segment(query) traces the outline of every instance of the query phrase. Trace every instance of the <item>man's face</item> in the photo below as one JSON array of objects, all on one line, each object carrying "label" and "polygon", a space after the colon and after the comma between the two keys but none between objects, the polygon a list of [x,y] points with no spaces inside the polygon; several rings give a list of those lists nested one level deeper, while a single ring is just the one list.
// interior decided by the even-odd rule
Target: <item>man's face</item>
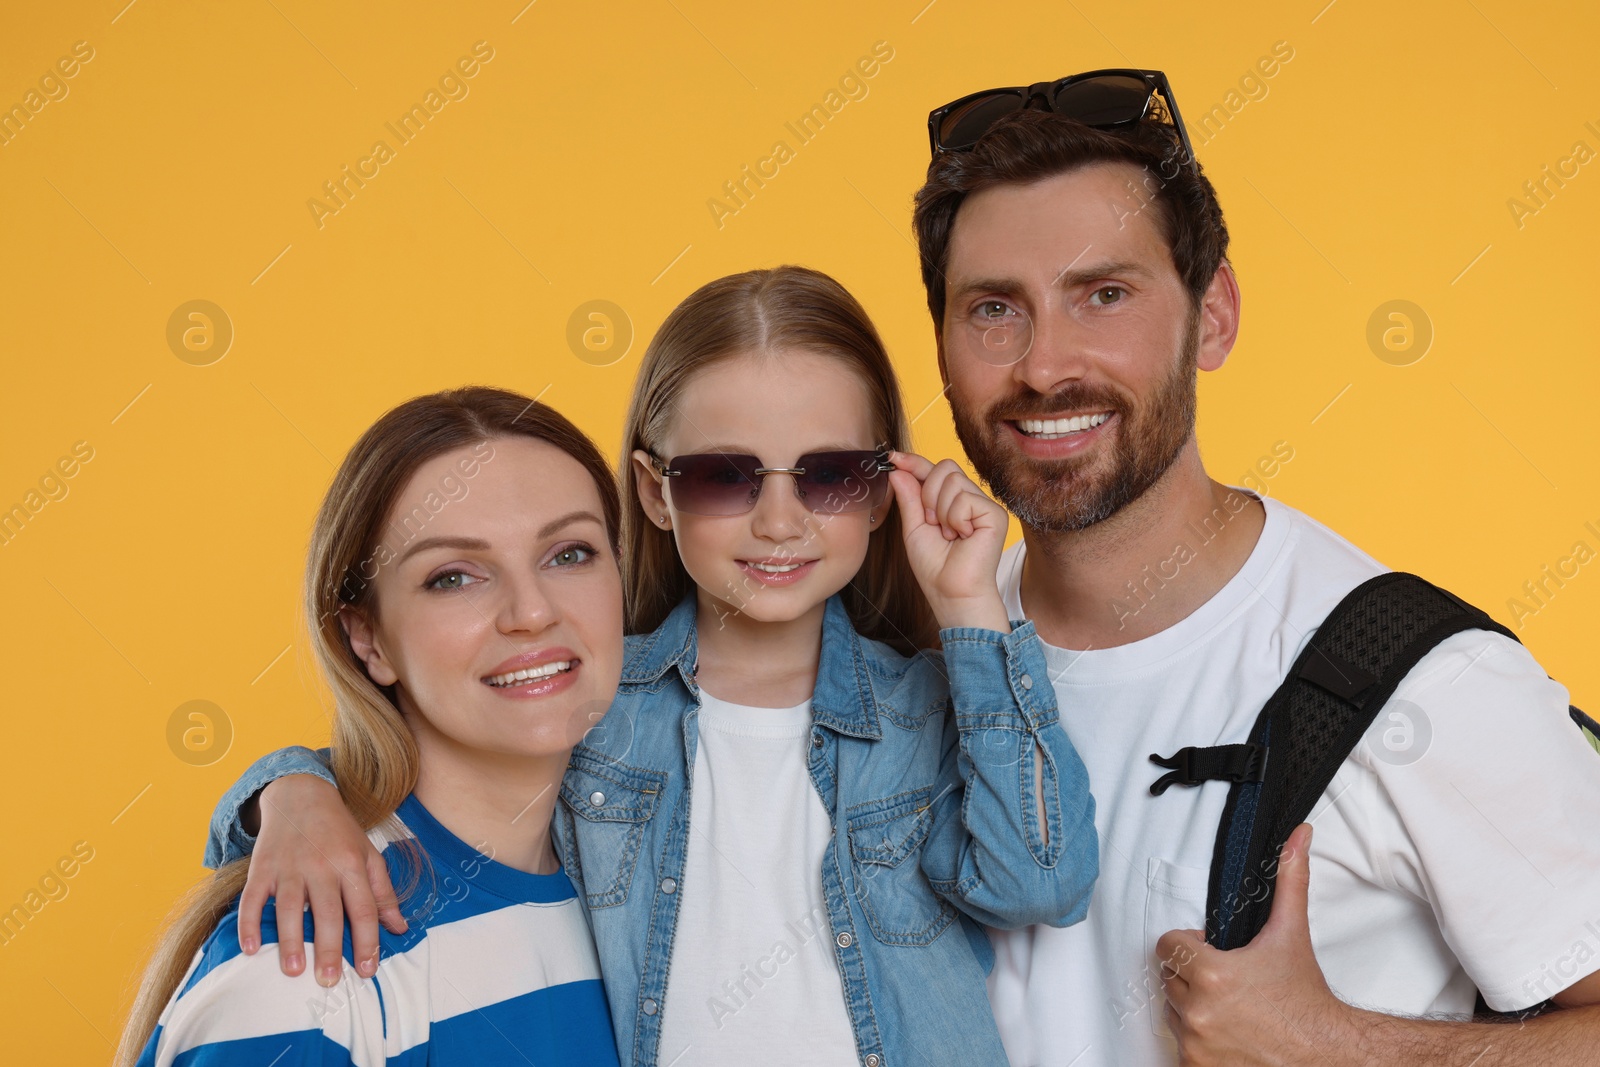
[{"label": "man's face", "polygon": [[[1024,186],[997,185],[966,198],[953,225],[947,269],[941,356],[957,433],[975,468],[1001,502],[1026,525],[1047,532],[1077,531],[1111,516],[1157,483],[1193,437],[1200,319],[1166,249],[1144,172],[1126,163],[1096,164]],[[1019,329],[1027,355],[1007,367],[985,357],[973,338],[1001,336],[987,326],[1006,320],[1031,327],[1031,345]]]}]

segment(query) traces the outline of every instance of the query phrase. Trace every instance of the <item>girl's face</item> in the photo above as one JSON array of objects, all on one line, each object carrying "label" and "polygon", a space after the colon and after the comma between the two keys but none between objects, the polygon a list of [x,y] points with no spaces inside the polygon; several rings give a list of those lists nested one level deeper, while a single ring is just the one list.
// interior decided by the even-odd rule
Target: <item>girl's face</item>
[{"label": "girl's face", "polygon": [[343,617],[354,649],[378,685],[398,685],[397,698],[425,754],[443,748],[502,756],[564,758],[613,700],[622,664],[622,590],[616,559],[609,546],[599,491],[583,465],[555,446],[525,437],[506,437],[452,451],[421,466],[413,476],[389,515],[375,581],[376,619],[346,611]]},{"label": "girl's face", "polygon": [[[680,558],[697,587],[716,601],[717,614],[738,613],[758,622],[792,621],[821,605],[855,576],[864,561],[871,532],[879,526],[892,500],[871,511],[813,512],[797,496],[792,474],[766,474],[753,510],[741,515],[697,515],[673,507],[671,479],[663,479],[644,450],[633,453],[636,486],[648,522],[672,530]],[[764,467],[794,467],[799,457],[812,451],[873,450],[879,443],[864,383],[843,360],[805,351],[743,353],[698,372],[680,395],[677,413],[656,452],[664,462],[681,455],[710,452],[744,453],[758,457]]]}]

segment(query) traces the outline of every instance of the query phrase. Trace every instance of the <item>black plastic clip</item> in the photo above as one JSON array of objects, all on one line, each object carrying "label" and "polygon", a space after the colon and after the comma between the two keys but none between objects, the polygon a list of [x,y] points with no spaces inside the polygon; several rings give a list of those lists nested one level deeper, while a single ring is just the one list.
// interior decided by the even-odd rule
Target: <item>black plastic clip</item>
[{"label": "black plastic clip", "polygon": [[1150,795],[1159,796],[1173,785],[1195,786],[1209,780],[1223,780],[1233,782],[1260,782],[1264,780],[1268,748],[1260,744],[1234,744],[1208,747],[1184,747],[1168,758],[1152,753],[1149,758],[1153,763],[1170,770],[1150,786]]}]

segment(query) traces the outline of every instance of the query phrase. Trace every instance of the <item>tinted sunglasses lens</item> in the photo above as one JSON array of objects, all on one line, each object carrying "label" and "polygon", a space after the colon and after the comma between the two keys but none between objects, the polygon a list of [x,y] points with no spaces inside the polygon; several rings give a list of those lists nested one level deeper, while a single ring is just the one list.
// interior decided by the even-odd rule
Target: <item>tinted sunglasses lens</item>
[{"label": "tinted sunglasses lens", "polygon": [[744,513],[752,509],[759,493],[759,480],[753,472],[761,465],[755,457],[742,455],[710,453],[675,457],[666,466],[681,473],[665,479],[672,506],[689,514],[716,515],[730,515]]},{"label": "tinted sunglasses lens", "polygon": [[797,465],[807,472],[798,479],[807,505],[812,511],[824,514],[867,510],[877,506],[885,500],[889,487],[887,472],[879,470],[879,453],[867,451],[841,451],[808,454],[800,458]]},{"label": "tinted sunglasses lens", "polygon": [[1020,109],[1023,103],[1023,95],[1015,90],[986,95],[962,105],[944,117],[939,126],[939,143],[942,148],[950,150],[967,150],[1001,118]]},{"label": "tinted sunglasses lens", "polygon": [[1151,94],[1150,86],[1140,78],[1123,75],[1105,75],[1070,83],[1058,91],[1053,104],[1055,111],[1091,126],[1112,126],[1138,120],[1144,116]]}]

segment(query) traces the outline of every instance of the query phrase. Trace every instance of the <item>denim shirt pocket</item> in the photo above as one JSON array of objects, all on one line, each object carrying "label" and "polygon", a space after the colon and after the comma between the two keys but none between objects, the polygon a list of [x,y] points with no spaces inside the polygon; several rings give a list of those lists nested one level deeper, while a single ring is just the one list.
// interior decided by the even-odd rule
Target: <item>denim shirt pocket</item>
[{"label": "denim shirt pocket", "polygon": [[658,809],[666,779],[665,773],[636,768],[605,757],[590,755],[575,749],[560,789],[561,800],[573,817],[571,824],[588,907],[600,908],[625,903],[648,823]]},{"label": "denim shirt pocket", "polygon": [[920,865],[922,851],[932,828],[931,786],[854,806],[845,812],[854,881],[853,891],[874,937],[883,944],[897,946],[923,946],[931,943],[956,920],[956,908],[935,893]]}]

